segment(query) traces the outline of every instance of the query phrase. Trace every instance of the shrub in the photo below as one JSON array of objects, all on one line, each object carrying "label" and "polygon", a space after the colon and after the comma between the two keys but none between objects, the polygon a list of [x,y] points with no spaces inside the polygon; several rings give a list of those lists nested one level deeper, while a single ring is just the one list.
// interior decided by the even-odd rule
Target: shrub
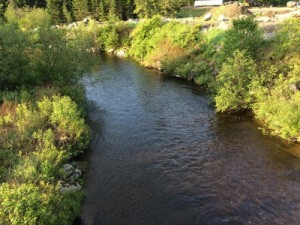
[{"label": "shrub", "polygon": [[37,29],[41,27],[50,27],[51,23],[51,19],[49,14],[47,13],[45,9],[39,8],[14,8],[14,6],[10,4],[5,14],[6,20],[10,23],[14,23],[18,24],[22,31],[31,31],[35,29]]},{"label": "shrub", "polygon": [[256,66],[255,62],[248,56],[245,51],[241,51],[237,50],[233,54],[232,58],[230,58],[223,64],[220,72],[216,79],[217,85],[217,94],[215,98],[217,112],[218,111],[222,112],[227,111],[237,111],[245,109],[250,109],[252,104],[254,100],[254,97],[251,93],[251,82],[253,78],[257,75]]},{"label": "shrub", "polygon": [[236,50],[244,51],[252,57],[255,58],[262,47],[263,41],[262,32],[258,28],[257,24],[253,20],[253,19],[249,17],[244,19],[233,20],[233,26],[234,27],[225,32],[222,50],[221,52],[221,56],[220,60],[223,61],[227,58],[231,57]]},{"label": "shrub", "polygon": [[265,123],[270,130],[271,128],[271,133],[279,136],[285,139],[292,141],[300,141],[300,103],[299,82],[300,66],[294,66],[291,71],[286,77],[282,75],[275,78],[272,83],[269,83],[270,87],[264,87],[264,95],[261,95],[260,101],[257,102],[254,106],[254,112],[257,118]]},{"label": "shrub", "polygon": [[139,24],[136,28],[131,34],[132,39],[131,43],[131,47],[129,53],[133,58],[137,60],[142,61],[147,54],[154,49],[154,46],[150,44],[150,40],[153,35],[158,32],[161,27],[162,27],[163,23],[162,19],[159,17],[154,17],[154,18],[139,23]]},{"label": "shrub", "polygon": [[275,40],[272,46],[272,48],[274,51],[275,55],[277,58],[281,58],[286,55],[295,56],[299,56],[300,52],[300,22],[298,18],[292,18],[285,21],[280,28],[281,29],[277,32]]},{"label": "shrub", "polygon": [[59,193],[59,185],[53,185],[45,183],[41,183],[39,187],[32,184],[22,184],[20,185],[3,183],[0,187],[0,219],[3,224],[20,225],[18,224],[31,225],[58,225],[56,224],[66,225],[71,224],[72,220],[80,211],[80,202],[82,198],[82,194],[78,192],[75,192],[64,195]]}]

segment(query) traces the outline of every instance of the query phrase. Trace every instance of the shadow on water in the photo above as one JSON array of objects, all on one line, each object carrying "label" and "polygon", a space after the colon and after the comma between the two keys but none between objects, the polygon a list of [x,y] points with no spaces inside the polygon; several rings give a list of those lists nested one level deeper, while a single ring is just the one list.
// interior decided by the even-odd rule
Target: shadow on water
[{"label": "shadow on water", "polygon": [[89,122],[93,131],[93,138],[89,155],[90,166],[85,187],[86,198],[81,214],[82,224],[87,225],[221,225],[260,224],[299,224],[300,218],[300,160],[287,152],[285,146],[275,139],[262,135],[257,126],[248,117],[230,117],[216,114],[210,104],[209,99],[200,89],[183,81],[165,78],[156,72],[142,68],[136,62],[107,56],[100,59],[101,71],[84,79],[89,107]]}]

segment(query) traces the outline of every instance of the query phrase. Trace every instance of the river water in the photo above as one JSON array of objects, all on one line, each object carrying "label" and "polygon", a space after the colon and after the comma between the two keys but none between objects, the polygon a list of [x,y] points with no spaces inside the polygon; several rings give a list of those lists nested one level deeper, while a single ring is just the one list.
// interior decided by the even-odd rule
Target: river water
[{"label": "river water", "polygon": [[129,60],[106,56],[100,59],[100,71],[84,79],[89,104],[88,115],[93,134],[91,148],[88,154],[89,164],[84,191],[86,196],[81,215],[83,225],[240,225],[244,224],[267,225],[295,225],[300,224],[300,160],[287,152],[286,147],[277,140],[263,135],[256,124],[249,118],[220,115],[216,114],[210,103],[209,98],[201,89],[183,81],[165,78],[155,71],[148,70]]}]

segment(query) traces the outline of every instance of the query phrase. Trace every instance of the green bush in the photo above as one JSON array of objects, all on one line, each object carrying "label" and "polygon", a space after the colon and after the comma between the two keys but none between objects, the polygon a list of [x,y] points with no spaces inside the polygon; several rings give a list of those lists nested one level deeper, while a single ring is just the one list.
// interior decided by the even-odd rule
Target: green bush
[{"label": "green bush", "polygon": [[291,56],[299,56],[300,54],[300,23],[298,18],[292,18],[290,19],[285,21],[281,26],[279,30],[276,34],[276,37],[274,42],[272,46],[272,50],[274,51],[276,57],[280,59],[284,56],[286,55]]},{"label": "green bush", "polygon": [[149,40],[151,40],[152,36],[160,30],[163,24],[162,18],[158,17],[154,17],[154,18],[140,22],[138,26],[136,28],[131,34],[132,39],[131,43],[131,47],[129,53],[133,58],[139,61],[142,61],[147,54],[154,49],[155,46],[151,45]]},{"label": "green bush", "polygon": [[47,183],[42,183],[38,186],[31,184],[19,184],[21,185],[3,183],[0,187],[0,218],[2,224],[21,225],[19,224],[30,225],[67,225],[71,224],[74,217],[79,214],[80,208],[80,203],[82,198],[82,194],[78,192],[75,192],[64,195],[59,193],[59,185],[55,186]]},{"label": "green bush", "polygon": [[160,17],[154,17],[153,19],[145,21],[139,24],[135,30],[131,33],[132,40],[132,44],[129,53],[133,58],[141,62],[147,66],[154,67],[158,67],[158,65],[167,63],[170,61],[176,60],[175,58],[182,55],[186,55],[187,51],[192,50],[203,44],[203,37],[199,30],[200,29],[198,25],[192,26],[173,21],[166,23],[164,23]]},{"label": "green bush", "polygon": [[300,102],[299,83],[300,67],[296,64],[292,69],[290,73],[286,76],[281,75],[273,78],[272,82],[267,83],[262,89],[259,101],[254,105],[254,112],[256,116],[259,120],[264,122],[268,129],[270,129],[272,134],[276,135],[288,140],[293,141],[300,141]]},{"label": "green bush", "polygon": [[249,17],[244,19],[233,20],[233,27],[225,32],[222,50],[220,60],[221,62],[232,56],[236,50],[245,51],[252,57],[255,58],[257,57],[259,52],[263,45],[263,38],[261,30],[259,30],[257,24]]},{"label": "green bush", "polygon": [[8,9],[6,11],[5,16],[8,22],[18,24],[19,27],[24,31],[31,31],[35,29],[37,29],[41,27],[50,27],[51,23],[51,19],[50,16],[45,9],[39,8],[14,8],[14,6],[13,5],[9,5]]},{"label": "green bush", "polygon": [[229,112],[242,110],[247,109],[251,109],[251,105],[254,101],[254,97],[251,91],[251,84],[252,80],[257,76],[257,71],[255,62],[249,57],[245,51],[241,51],[237,50],[233,54],[232,58],[230,58],[223,64],[219,74],[216,79],[217,85],[217,93],[215,99],[217,112],[218,111],[222,112],[227,111]]}]

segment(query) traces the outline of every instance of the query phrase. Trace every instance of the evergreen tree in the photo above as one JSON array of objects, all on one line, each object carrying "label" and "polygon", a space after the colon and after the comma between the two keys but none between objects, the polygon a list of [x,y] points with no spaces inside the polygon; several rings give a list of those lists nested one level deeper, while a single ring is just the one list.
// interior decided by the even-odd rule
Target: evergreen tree
[{"label": "evergreen tree", "polygon": [[61,0],[47,0],[47,8],[49,15],[50,13],[52,23],[55,24],[60,24],[66,22],[66,18],[64,12],[64,2]]},{"label": "evergreen tree", "polygon": [[81,20],[90,15],[89,9],[89,5],[90,5],[88,0],[73,0],[73,9],[76,20]]},{"label": "evergreen tree", "polygon": [[109,0],[109,7],[108,18],[110,21],[114,21],[119,19],[119,15],[117,7],[117,3],[116,0]]},{"label": "evergreen tree", "polygon": [[6,0],[0,0],[0,23],[1,21],[1,20],[5,20],[5,16],[4,18],[5,15],[5,12],[8,5],[8,1]]},{"label": "evergreen tree", "polygon": [[99,5],[98,13],[99,17],[99,20],[102,21],[106,20],[106,14],[107,16],[105,9],[105,4],[104,0],[100,0]]},{"label": "evergreen tree", "polygon": [[160,14],[164,16],[173,16],[176,12],[177,11],[180,9],[180,3],[181,5],[180,1],[176,0],[161,0],[160,3]]},{"label": "evergreen tree", "polygon": [[160,14],[160,4],[158,0],[135,0],[135,5],[136,7],[134,12],[141,18],[150,18],[155,15]]}]

